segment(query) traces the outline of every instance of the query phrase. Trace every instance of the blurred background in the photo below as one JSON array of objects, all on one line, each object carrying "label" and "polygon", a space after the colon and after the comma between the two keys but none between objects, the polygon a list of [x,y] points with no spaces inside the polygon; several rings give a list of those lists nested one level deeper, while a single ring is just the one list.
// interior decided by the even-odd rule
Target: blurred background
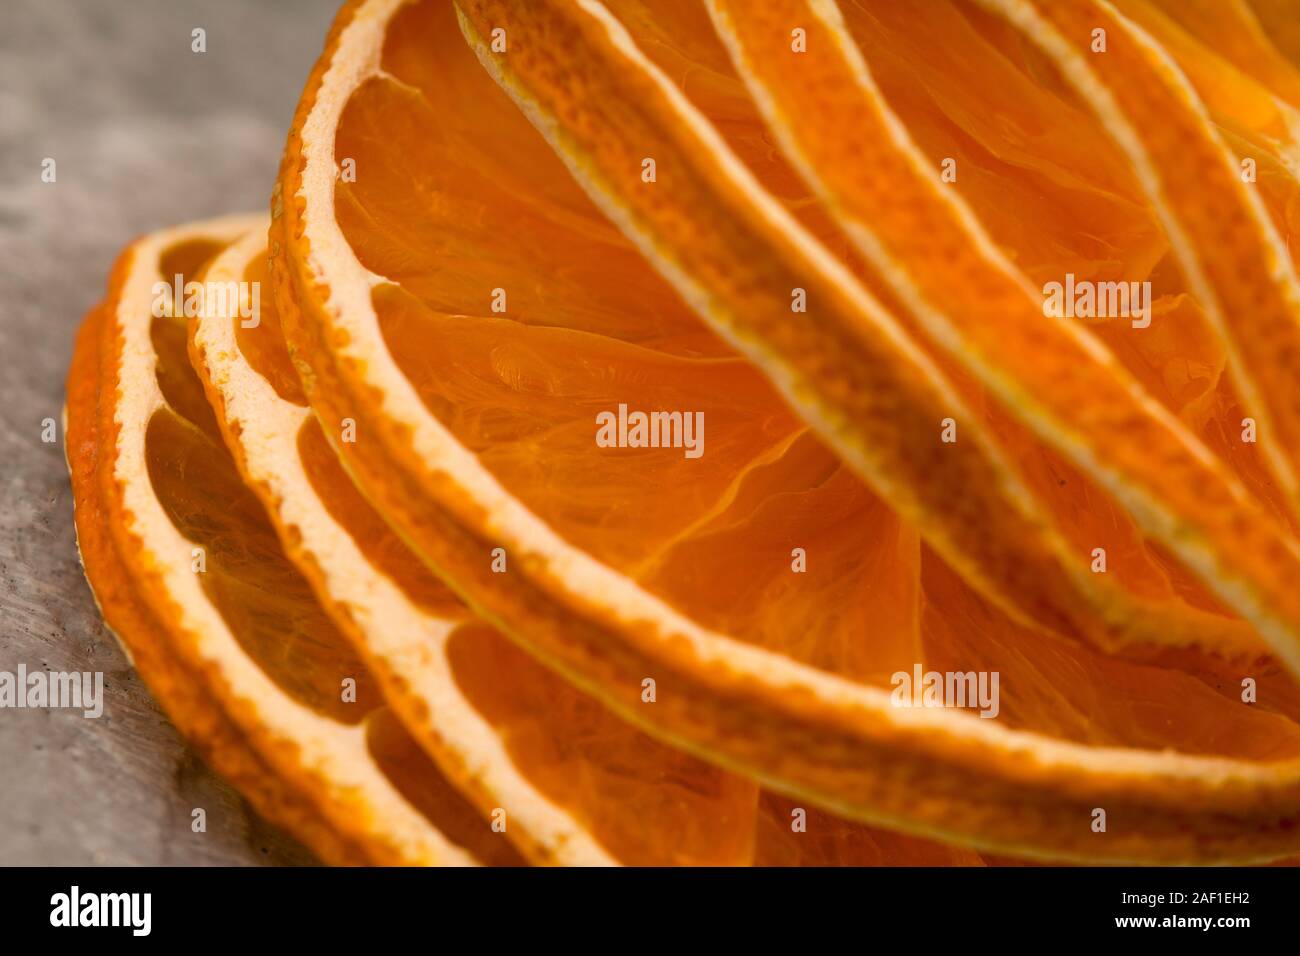
[{"label": "blurred background", "polygon": [[[104,671],[104,716],[91,720],[72,710],[0,709],[0,865],[78,865],[308,863],[310,855],[262,822],[182,743],[101,622],[76,556],[71,500],[61,443],[41,443],[41,420],[61,417],[65,376],[76,326],[100,296],[117,251],[136,235],[172,224],[227,212],[265,210],[292,111],[338,4],[325,0],[6,0],[0,35],[0,489],[0,670]],[[206,809],[207,833],[191,832],[191,810]],[[191,52],[192,30],[206,30],[206,53]],[[44,159],[55,159],[56,183],[41,181]]]}]

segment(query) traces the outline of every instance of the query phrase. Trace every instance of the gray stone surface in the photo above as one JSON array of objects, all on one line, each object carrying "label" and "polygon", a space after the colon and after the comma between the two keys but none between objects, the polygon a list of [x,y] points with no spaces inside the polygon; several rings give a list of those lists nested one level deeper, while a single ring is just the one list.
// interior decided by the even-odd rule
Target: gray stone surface
[{"label": "gray stone surface", "polygon": [[[68,710],[0,710],[0,864],[226,864],[311,862],[306,851],[256,818],[234,791],[205,768],[178,737],[101,623],[75,554],[70,494],[61,445],[41,443],[41,419],[59,418],[73,334],[85,310],[101,296],[112,259],[129,238],[157,227],[225,212],[264,209],[294,104],[322,42],[336,3],[325,0],[5,0],[0,35],[0,490],[0,669],[103,670],[106,711],[97,721]],[[208,831],[192,834],[189,817],[194,806],[207,809]],[[41,183],[41,163],[48,156],[57,162],[57,183]],[[191,53],[191,29],[207,30],[207,53]]]}]

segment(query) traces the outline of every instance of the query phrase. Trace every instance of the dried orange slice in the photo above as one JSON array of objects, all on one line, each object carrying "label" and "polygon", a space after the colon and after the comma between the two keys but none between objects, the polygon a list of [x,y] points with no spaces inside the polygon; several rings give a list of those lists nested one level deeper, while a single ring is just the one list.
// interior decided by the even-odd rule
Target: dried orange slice
[{"label": "dried orange slice", "polygon": [[129,245],[114,269],[105,303],[91,313],[79,337],[69,380],[67,422],[79,544],[87,576],[109,626],[114,630],[179,728],[271,819],[285,826],[325,859],[336,862],[461,864],[517,861],[509,843],[487,825],[412,743],[380,699],[374,680],[314,601],[306,583],[283,555],[257,500],[242,485],[187,357],[186,305],[198,308],[206,298],[202,265],[224,246],[264,221],[259,217],[234,217],[156,232]]},{"label": "dried orange slice", "polygon": [[[523,7],[464,4],[466,28],[485,65],[532,117],[590,193],[706,320],[761,369],[806,421],[964,576],[1024,619],[1105,639],[1097,630],[1115,622],[1118,599],[1073,555],[961,396],[846,268],[774,202],[698,113],[636,47],[620,21],[604,7]],[[517,38],[516,56],[489,54],[489,25],[509,22]],[[544,60],[567,47],[584,48],[584,67],[556,74]],[[675,196],[671,204],[635,175],[620,175],[649,162]],[[524,67],[565,88],[541,92],[513,71]],[[545,53],[533,36],[555,29],[565,42]],[[942,443],[945,422],[960,423],[962,440]],[[791,321],[792,300],[811,309],[801,321]],[[579,124],[560,114],[570,107],[585,114]],[[639,102],[637,112],[622,108],[625,102]],[[1028,581],[1023,571],[1031,565],[1038,570]],[[1129,614],[1117,626],[1143,619]]]},{"label": "dried orange slice", "polygon": [[[1281,554],[1290,569],[1297,553],[1292,540],[1216,459],[1123,368],[1113,355],[1076,323],[1045,321],[1043,302],[916,147],[886,103],[835,4],[797,0],[767,4],[760,11],[722,0],[709,5],[739,67],[781,143],[865,256],[891,282],[927,334],[971,368],[1012,414],[1111,492],[1138,520],[1138,524],[1199,572],[1215,592],[1269,636],[1276,651],[1294,667],[1300,662],[1294,627],[1275,620],[1285,613],[1289,574],[1274,563]],[[799,57],[790,51],[788,24],[800,24],[817,55]],[[1158,642],[1162,637],[1143,629],[1141,639]]]},{"label": "dried orange slice", "polygon": [[[274,306],[265,301],[254,324],[236,308],[204,314],[193,326],[194,365],[203,380],[223,431],[247,484],[261,497],[288,550],[362,654],[416,738],[475,793],[486,816],[498,808],[506,810],[507,832],[535,858],[575,864],[609,863],[614,859],[584,831],[537,792],[510,760],[504,743],[458,685],[451,649],[490,640],[475,637],[476,622],[454,595],[412,563],[410,555],[353,488],[307,404],[282,339]],[[265,231],[254,230],[216,257],[208,274],[212,283],[262,283],[265,272]]]},{"label": "dried orange slice", "polygon": [[[1288,370],[1291,356],[1300,354],[1300,286],[1288,252],[1258,195],[1244,179],[1241,168],[1211,124],[1203,104],[1164,50],[1145,31],[1105,3],[1046,4],[1005,0],[980,0],[989,9],[1007,17],[1048,53],[1128,155],[1166,228],[1178,262],[1205,313],[1224,340],[1233,384],[1249,416],[1258,422],[1263,453],[1294,514],[1300,514],[1300,480],[1296,472],[1300,443],[1300,392]],[[1165,21],[1161,13],[1137,2],[1131,8],[1153,26]],[[1095,30],[1105,37],[1104,48],[1096,47]]]},{"label": "dried orange slice", "polygon": [[[446,4],[369,1],[341,12],[300,105],[273,205],[270,251],[282,322],[314,411],[331,437],[349,419],[357,438],[335,446],[357,485],[439,576],[508,637],[649,734],[846,817],[968,845],[1045,858],[1144,862],[1267,859],[1294,851],[1300,787],[1294,687],[1272,662],[1253,662],[1270,689],[1270,708],[1243,707],[1231,681],[1200,660],[1187,673],[1120,661],[1014,620],[988,604],[819,441],[783,399],[820,424],[860,471],[868,459],[890,503],[941,547],[962,575],[1064,631],[1097,629],[1101,591],[1066,566],[1059,537],[975,415],[961,418],[962,439],[940,445],[942,419],[965,402],[906,331],[870,301],[857,279],[727,160],[724,146],[598,3],[503,6],[466,5],[471,33],[538,68],[564,50],[568,83],[611,83],[611,98],[562,95],[556,137],[618,134],[649,116],[687,118],[671,159],[622,143],[629,182],[674,182],[674,193],[639,199],[638,212],[663,218],[650,259],[673,278],[703,269],[727,314],[704,310],[712,321],[753,323],[758,336],[735,335],[776,380],[775,388],[695,317],[574,184],[548,147],[474,64]],[[1006,672],[1002,718],[892,706],[890,676],[917,662],[964,670],[976,663]],[[640,409],[703,411],[714,443],[692,458],[682,416],[673,447],[600,446],[594,425],[629,401]],[[829,344],[826,329],[789,310],[799,288],[870,340]],[[862,382],[837,374],[866,354],[883,359]],[[1099,808],[1113,821],[1105,836],[1090,826]],[[697,175],[684,194],[680,172]]]},{"label": "dried orange slice", "polygon": [[[1045,322],[1018,278],[989,247],[961,256],[962,231],[934,176],[927,178],[903,151],[896,174],[879,179],[858,175],[866,203],[873,195],[864,184],[891,183],[875,193],[898,197],[898,212],[880,217],[895,224],[891,249],[873,254],[933,337],[981,376],[1019,417],[1109,488],[1153,538],[1170,547],[1219,597],[1253,624],[1294,671],[1300,668],[1300,608],[1286,583],[1300,567],[1300,549],[1188,433],[1126,377],[1102,348],[1069,324]],[[486,65],[535,118],[589,190],[605,205],[685,295],[701,303],[703,281],[711,298],[700,310],[735,340],[737,314],[752,322],[765,313],[762,302],[733,297],[730,276],[696,274],[696,264],[716,261],[726,253],[705,246],[734,240],[715,225],[725,213],[708,205],[726,202],[734,230],[776,249],[782,239],[763,235],[773,211],[763,209],[765,193],[709,129],[705,119],[637,48],[621,22],[600,6],[468,4],[476,47]],[[972,575],[970,553],[954,554],[946,525],[958,523],[986,549],[999,535],[951,504],[911,500],[879,471],[928,460],[917,447],[898,460],[867,462],[822,428],[839,452],[926,534],[929,541],[977,584],[998,561],[985,556]],[[1121,633],[1109,641],[1179,639],[1177,627],[1150,626],[1150,609],[1125,608],[1051,531],[1039,530],[1039,543],[1053,551],[1076,591],[1070,597]],[[780,363],[798,363],[804,375],[816,368],[820,382],[853,383],[840,391],[854,400],[878,392],[870,371],[854,370],[863,356],[828,342],[801,348],[780,339],[806,327],[788,322],[765,340],[781,354],[755,357],[780,382],[797,374]],[[656,153],[660,169],[670,167],[677,202],[670,204],[617,171],[629,167],[637,150]],[[818,143],[836,144],[818,158],[818,169],[863,170],[849,158],[862,152],[862,143],[835,154],[851,137],[834,135],[844,108],[818,111],[832,127],[809,124]],[[800,58],[789,50],[788,12],[777,6],[772,21],[750,16],[755,31],[785,51],[778,61],[769,46],[765,62],[827,62],[827,57]],[[547,64],[557,48],[528,42],[535,34],[557,32],[589,53],[581,73],[558,73]],[[853,310],[830,309],[807,324],[826,336],[871,336]],[[898,425],[917,435],[922,424],[863,408],[843,418],[861,441],[867,430]],[[773,290],[762,284],[782,271],[748,248],[735,254],[756,273],[744,283],[744,295],[767,287],[766,314],[772,314]],[[948,314],[970,315],[975,320],[954,328],[915,288],[916,275],[926,275],[929,289],[950,290]],[[512,22],[517,54],[493,54],[482,38],[486,23]],[[912,494],[962,470],[945,455],[946,467],[912,476]],[[632,97],[652,105],[633,114],[612,106]],[[567,109],[585,110],[583,123],[570,129],[560,115]],[[670,230],[685,217],[691,230],[675,246]],[[975,473],[944,496],[970,496]],[[987,501],[971,510],[994,507],[1004,516],[1008,506]],[[878,434],[870,443],[877,452],[891,446]],[[788,219],[780,229],[782,238],[799,232]],[[826,362],[841,362],[841,373],[828,375]],[[804,416],[817,424],[818,411],[803,405]],[[871,247],[860,228],[853,234],[860,246]],[[790,83],[791,101],[808,99]],[[908,263],[913,279],[905,279],[899,263]],[[940,240],[956,231],[952,249]],[[1210,639],[1187,636],[1188,643],[1210,643]],[[1004,472],[1002,487],[1016,480]],[[968,291],[973,305],[960,305]],[[820,354],[834,347],[834,360]]]},{"label": "dried orange slice", "polygon": [[[651,740],[538,665],[475,617],[423,567],[356,492],[306,402],[284,344],[275,307],[265,299],[255,320],[233,295],[223,308],[200,315],[191,325],[193,359],[242,476],[264,503],[285,548],[379,680],[386,698],[411,732],[487,818],[497,813],[511,839],[538,863],[666,865],[978,863],[973,853],[878,831],[804,808],[799,830],[791,828],[794,805],[761,792],[754,784]],[[207,283],[219,287],[261,284],[265,273],[265,235],[255,230],[217,256],[207,270]]]}]

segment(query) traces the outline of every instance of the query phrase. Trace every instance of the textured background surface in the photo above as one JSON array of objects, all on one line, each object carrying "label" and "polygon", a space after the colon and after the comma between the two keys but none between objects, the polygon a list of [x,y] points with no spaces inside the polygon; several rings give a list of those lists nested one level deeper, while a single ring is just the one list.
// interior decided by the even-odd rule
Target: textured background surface
[{"label": "textured background surface", "polygon": [[[231,211],[264,209],[293,107],[337,5],[326,0],[5,0],[0,42],[0,513],[0,669],[102,670],[105,674],[105,715],[94,721],[77,712],[0,709],[0,864],[309,863],[306,852],[262,822],[183,745],[100,622],[77,559],[62,445],[41,444],[41,420],[61,415],[64,377],[75,329],[84,311],[99,298],[117,250],[136,234],[174,223]],[[207,809],[208,833],[189,831],[193,807]],[[191,29],[207,30],[207,53],[191,53]],[[40,182],[43,158],[57,160],[57,183]]]}]

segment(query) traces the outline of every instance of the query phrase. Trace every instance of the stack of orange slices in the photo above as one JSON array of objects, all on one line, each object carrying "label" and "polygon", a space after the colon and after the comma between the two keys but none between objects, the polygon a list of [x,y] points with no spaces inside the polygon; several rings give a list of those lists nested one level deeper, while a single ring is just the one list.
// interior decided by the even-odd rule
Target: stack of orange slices
[{"label": "stack of orange slices", "polygon": [[970,865],[1016,861],[1162,864],[1278,861],[1300,856],[1300,289],[1290,238],[1300,226],[1300,37],[1282,0],[353,0],[339,14],[298,106],[267,216],[238,216],[160,231],[128,246],[79,336],[68,380],[68,448],[82,561],[105,618],[178,728],[257,808],[330,862],[367,864]]}]

